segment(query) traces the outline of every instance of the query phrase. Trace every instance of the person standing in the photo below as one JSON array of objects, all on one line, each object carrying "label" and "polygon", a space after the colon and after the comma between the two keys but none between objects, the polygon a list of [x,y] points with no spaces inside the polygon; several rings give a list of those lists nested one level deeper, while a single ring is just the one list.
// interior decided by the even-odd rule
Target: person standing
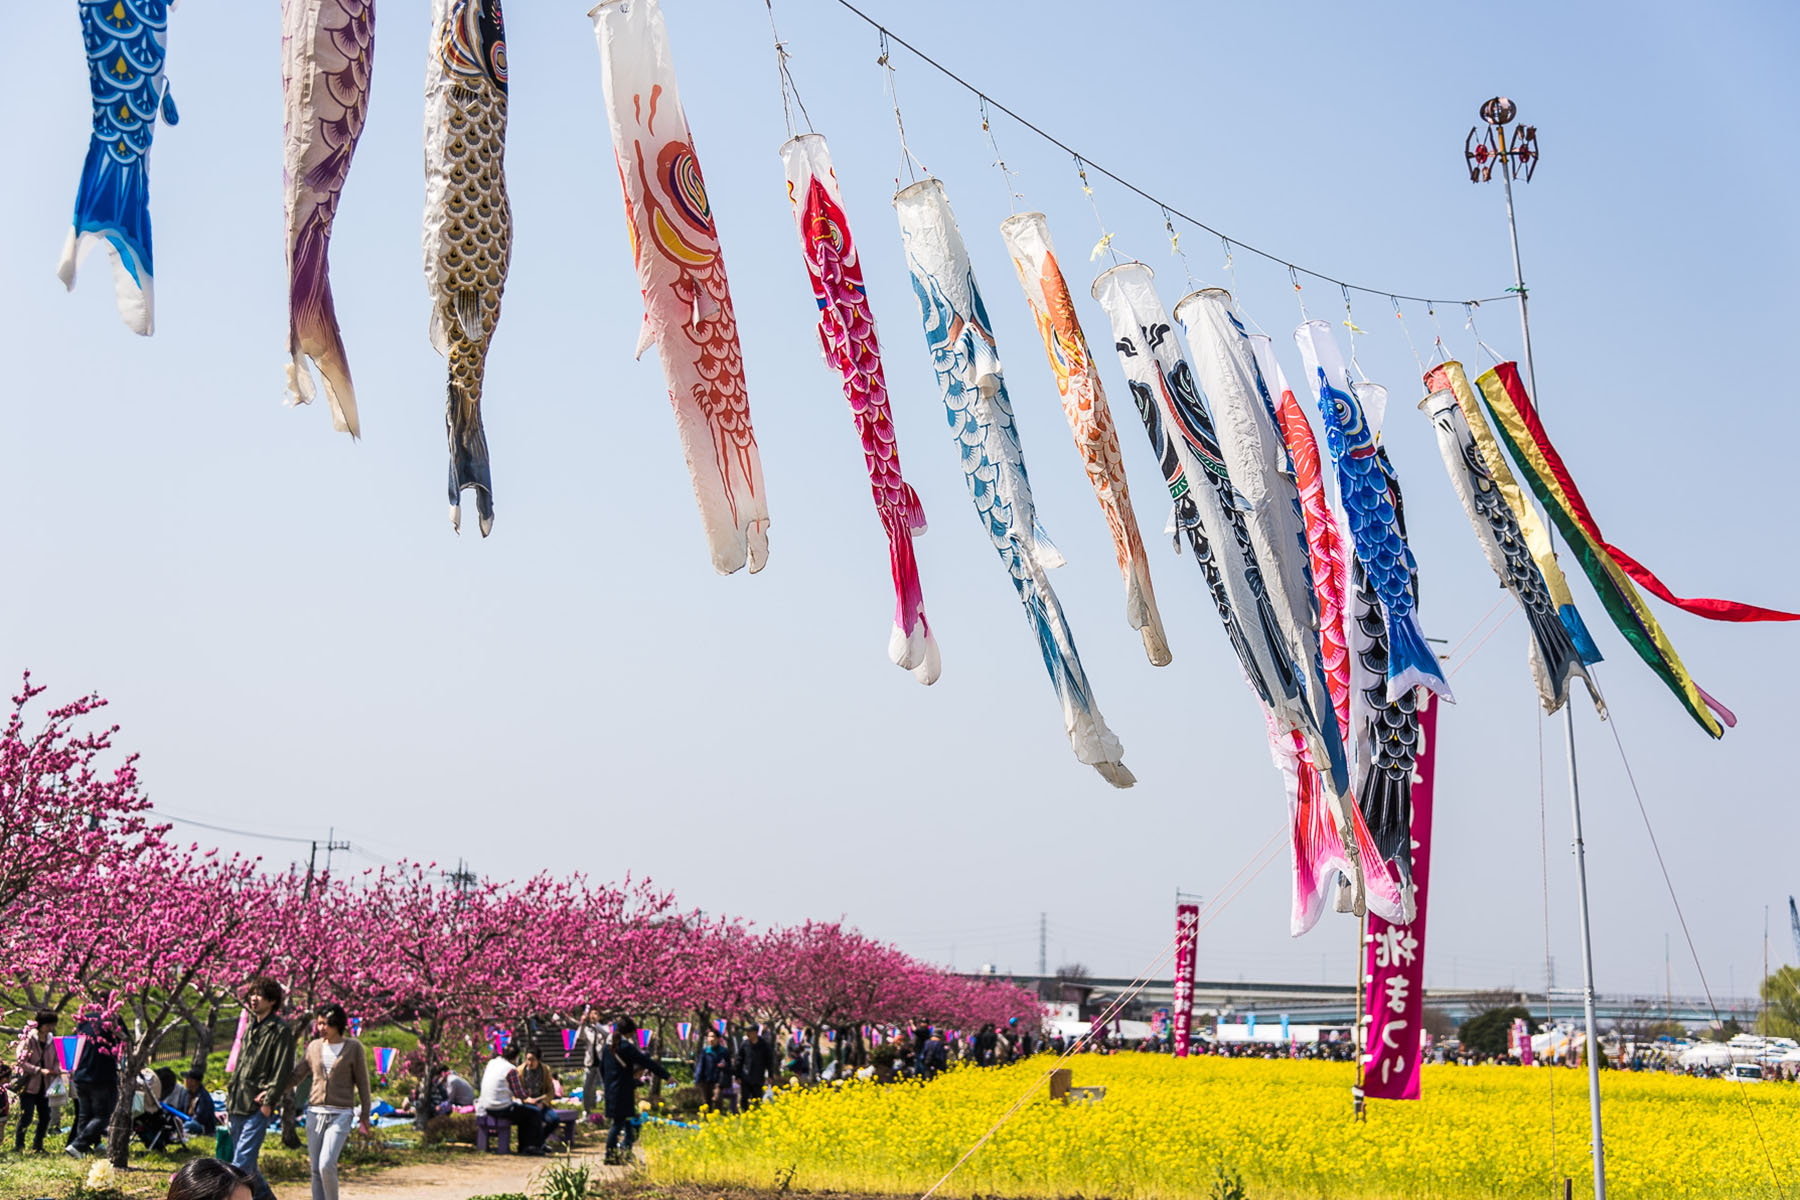
[{"label": "person standing", "polygon": [[227,1112],[233,1147],[232,1163],[248,1176],[254,1200],[274,1200],[274,1193],[258,1168],[259,1149],[268,1130],[274,1124],[286,1082],[294,1070],[295,1045],[287,1024],[276,1015],[284,996],[281,986],[271,979],[260,976],[250,982],[242,998],[249,1017],[237,1063],[227,1088]]},{"label": "person standing", "polygon": [[621,1165],[628,1160],[635,1137],[637,1110],[636,1090],[640,1072],[648,1072],[663,1080],[668,1079],[668,1072],[661,1064],[645,1054],[636,1044],[637,1024],[631,1017],[623,1017],[617,1022],[613,1038],[602,1063],[606,1116],[610,1123],[605,1160],[608,1165]]},{"label": "person standing", "polygon": [[24,1150],[27,1128],[34,1113],[37,1117],[37,1127],[32,1146],[33,1153],[44,1153],[44,1140],[49,1120],[48,1094],[52,1084],[62,1073],[56,1055],[53,1038],[58,1016],[53,1011],[45,1010],[36,1014],[34,1023],[21,1034],[16,1051],[14,1066],[19,1102],[19,1115],[14,1150],[20,1154]]},{"label": "person standing", "polygon": [[312,1200],[339,1200],[337,1163],[350,1134],[355,1103],[360,1105],[360,1129],[365,1134],[374,1133],[370,1118],[371,1094],[365,1050],[357,1039],[346,1036],[348,1021],[344,1008],[330,1003],[315,1016],[314,1038],[282,1089],[285,1094],[310,1075],[311,1086],[307,1110],[307,1147],[310,1164]]},{"label": "person standing", "polygon": [[95,1009],[90,1009],[77,1023],[76,1034],[83,1038],[78,1060],[71,1074],[79,1107],[79,1124],[71,1133],[64,1152],[75,1158],[97,1149],[110,1128],[118,1100],[118,1056],[119,1040],[112,1022]]},{"label": "person standing", "polygon": [[917,1055],[917,1068],[919,1076],[923,1079],[929,1080],[946,1069],[948,1064],[947,1047],[944,1038],[936,1028],[927,1030],[927,1036]]},{"label": "person standing", "polygon": [[758,1026],[751,1024],[739,1055],[736,1073],[742,1089],[742,1104],[746,1109],[760,1101],[770,1078],[775,1072],[774,1056],[768,1043],[762,1038]]},{"label": "person standing", "polygon": [[702,1048],[696,1061],[695,1070],[695,1080],[704,1106],[718,1109],[721,1086],[727,1084],[731,1076],[730,1052],[724,1043],[723,1036],[715,1029],[710,1034],[707,1045]]},{"label": "person standing", "polygon": [[590,1004],[584,1010],[576,1032],[574,1046],[578,1050],[583,1069],[582,1104],[584,1114],[590,1114],[595,1110],[601,1087],[601,1063],[605,1048],[605,1035],[596,1009]]}]

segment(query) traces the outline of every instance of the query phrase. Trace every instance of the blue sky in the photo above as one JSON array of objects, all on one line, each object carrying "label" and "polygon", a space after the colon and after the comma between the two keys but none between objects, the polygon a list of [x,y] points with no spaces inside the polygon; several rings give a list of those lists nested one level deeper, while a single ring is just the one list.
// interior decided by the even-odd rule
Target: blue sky
[{"label": "blue sky", "polygon": [[[585,5],[516,0],[508,7],[515,251],[485,399],[499,518],[491,539],[452,535],[444,515],[443,363],[428,346],[419,246],[424,5],[381,10],[371,116],[337,222],[333,282],[362,404],[363,441],[332,433],[326,408],[286,410],[279,5],[180,7],[168,59],[183,123],[158,131],[152,165],[159,333],[145,342],[123,330],[99,259],[67,297],[53,275],[87,138],[88,100],[75,5],[33,5],[15,15],[5,66],[24,105],[0,133],[15,183],[0,193],[0,314],[12,346],[3,412],[12,586],[0,593],[0,669],[31,669],[58,694],[103,691],[160,807],[183,816],[311,838],[333,826],[376,856],[456,860],[505,877],[544,868],[652,876],[694,905],[769,922],[839,914],[939,961],[1031,969],[1045,911],[1052,959],[1132,973],[1165,942],[1176,887],[1212,894],[1282,826],[1282,797],[1257,714],[1191,564],[1167,549],[1156,467],[1126,410],[1120,428],[1175,662],[1151,669],[1129,627],[1110,547],[997,230],[1009,207],[975,99],[897,49],[898,88],[913,149],[946,184],[993,316],[1042,517],[1071,562],[1054,576],[1103,711],[1141,783],[1119,794],[1074,761],[1018,603],[968,504],[917,325],[889,200],[901,162],[871,30],[830,0],[777,3],[803,100],[834,154],[881,328],[904,466],[932,518],[918,555],[945,674],[928,690],[885,661],[891,589],[859,452],[836,380],[822,365],[776,149],[786,136],[764,7],[749,0],[666,0],[676,64],[732,280],[773,518],[770,566],[757,577],[712,574],[654,354],[632,361],[639,311]],[[1798,606],[1782,365],[1795,323],[1791,70],[1800,17],[1785,5],[1516,6],[1500,19],[1460,6],[868,3],[894,30],[1087,155],[1246,242],[1358,283],[1433,296],[1496,295],[1512,282],[1499,186],[1471,187],[1460,154],[1480,101],[1505,91],[1540,128],[1544,166],[1518,197],[1543,412],[1608,536],[1688,593]],[[1800,887],[1791,752],[1800,628],[1718,626],[1658,607],[1692,673],[1742,719],[1715,745],[1633,656],[1579,578],[1576,594],[1609,659],[1600,676],[1715,990],[1749,992],[1761,967],[1763,906],[1773,906],[1773,961],[1793,961],[1784,900]],[[1517,617],[1462,663],[1442,726],[1430,981],[1539,986],[1545,968],[1537,717]],[[1392,392],[1387,444],[1404,481],[1429,633],[1458,643],[1499,599],[1415,402],[1418,371],[1386,299],[1354,295],[1359,361]],[[1610,730],[1579,714],[1600,987],[1661,992],[1665,932],[1676,930],[1675,991],[1698,991]],[[1341,917],[1291,941],[1282,858],[1202,933],[1202,975],[1348,979],[1356,930]],[[1046,211],[1091,336],[1105,320],[1085,295],[1097,226],[1068,157],[999,115],[992,128],[1028,206]],[[1296,377],[1296,299],[1285,275],[1192,230],[1181,239],[1195,279],[1233,287]],[[1551,944],[1559,985],[1579,979],[1560,718],[1543,727]],[[1097,178],[1094,199],[1118,249],[1155,267],[1169,306],[1187,289],[1154,207]],[[1475,316],[1481,337],[1509,358],[1520,346],[1513,310],[1490,304]],[[1459,308],[1438,310],[1451,353],[1484,366]],[[1312,313],[1342,319],[1337,289],[1310,282],[1301,296]],[[1436,331],[1419,305],[1404,322],[1423,353]],[[1101,355],[1104,383],[1125,401],[1115,361]],[[222,839],[285,860],[290,846]]]}]

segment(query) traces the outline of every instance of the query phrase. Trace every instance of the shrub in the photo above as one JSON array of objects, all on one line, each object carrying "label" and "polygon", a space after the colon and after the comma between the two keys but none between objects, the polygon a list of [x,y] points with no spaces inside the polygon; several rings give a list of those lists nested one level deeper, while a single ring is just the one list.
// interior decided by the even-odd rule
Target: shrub
[{"label": "shrub", "polygon": [[702,1103],[700,1091],[697,1086],[682,1086],[665,1094],[665,1106],[672,1115],[679,1117],[691,1117],[698,1113]]},{"label": "shrub", "polygon": [[476,1120],[473,1114],[452,1113],[433,1117],[427,1121],[422,1132],[421,1140],[424,1145],[437,1145],[454,1142],[461,1143],[474,1143],[476,1139]]}]

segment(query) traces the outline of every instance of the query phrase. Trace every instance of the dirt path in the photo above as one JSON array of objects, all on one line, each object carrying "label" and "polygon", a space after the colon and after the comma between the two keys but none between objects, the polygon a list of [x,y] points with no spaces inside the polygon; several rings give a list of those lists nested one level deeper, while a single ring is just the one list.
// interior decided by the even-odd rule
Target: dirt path
[{"label": "dirt path", "polygon": [[[532,1178],[550,1164],[573,1163],[590,1167],[596,1180],[617,1178],[626,1174],[626,1168],[603,1166],[603,1153],[599,1151],[547,1158],[474,1154],[445,1162],[399,1167],[359,1178],[346,1174],[339,1189],[345,1200],[467,1200],[473,1196],[530,1192]],[[305,1182],[298,1185],[289,1184],[277,1190],[302,1196],[306,1195]]]}]

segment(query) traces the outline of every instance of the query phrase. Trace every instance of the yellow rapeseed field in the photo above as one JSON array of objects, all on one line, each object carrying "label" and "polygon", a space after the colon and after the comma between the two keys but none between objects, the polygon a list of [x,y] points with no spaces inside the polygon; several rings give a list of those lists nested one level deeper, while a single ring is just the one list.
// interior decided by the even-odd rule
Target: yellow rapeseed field
[{"label": "yellow rapeseed field", "polygon": [[[1560,1196],[1560,1177],[1574,1177],[1576,1196],[1590,1196],[1585,1073],[1566,1069],[1426,1067],[1422,1102],[1372,1102],[1366,1123],[1351,1122],[1347,1064],[1126,1054],[1072,1059],[1076,1086],[1104,1085],[1106,1097],[1093,1105],[1051,1103],[1043,1090],[953,1176],[942,1195],[1019,1197],[1110,1197],[1122,1200],[1206,1200],[1220,1165],[1241,1174],[1254,1200],[1503,1200]],[[936,1181],[1052,1061],[1042,1057],[1004,1069],[958,1069],[933,1082],[791,1090],[743,1117],[710,1117],[695,1130],[657,1127],[645,1139],[653,1175],[659,1181],[768,1188],[786,1180],[796,1189],[918,1195]],[[1608,1071],[1603,1078],[1610,1194],[1615,1200],[1752,1199],[1800,1194],[1800,1088],[1775,1082],[1756,1085]],[[1552,1086],[1556,1148],[1552,1157]]]}]

